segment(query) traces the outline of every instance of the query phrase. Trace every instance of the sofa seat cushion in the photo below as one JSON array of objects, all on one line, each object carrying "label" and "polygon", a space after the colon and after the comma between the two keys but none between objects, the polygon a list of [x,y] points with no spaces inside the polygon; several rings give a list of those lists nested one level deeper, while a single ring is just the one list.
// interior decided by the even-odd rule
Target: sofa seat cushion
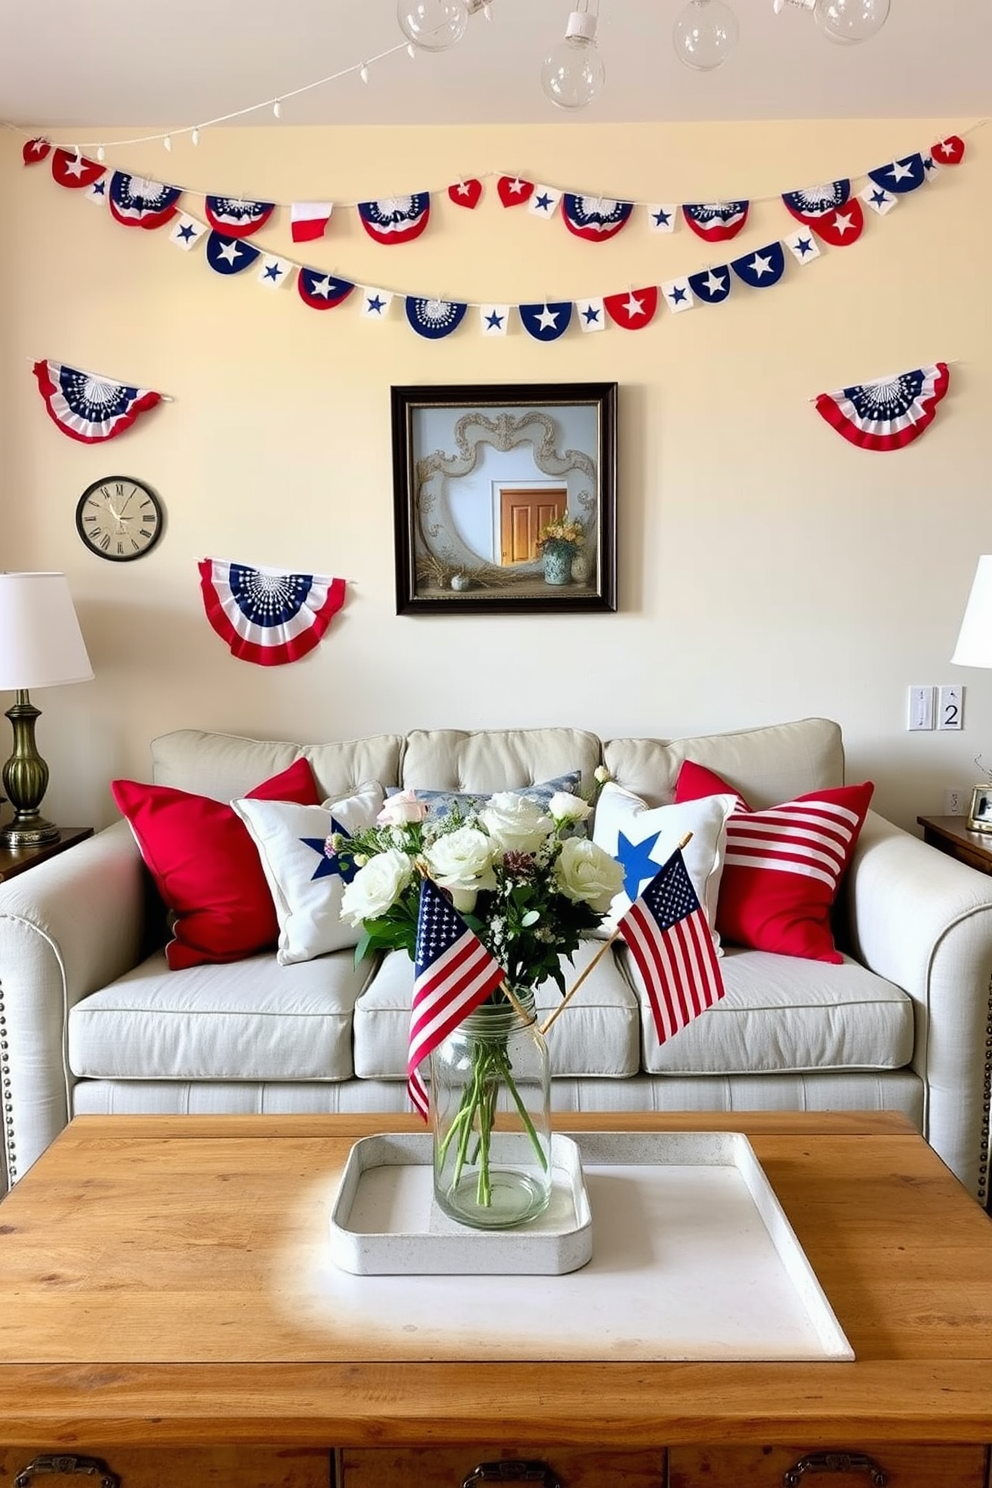
[{"label": "sofa seat cushion", "polygon": [[161,952],[71,1008],[68,1024],[68,1057],[71,1074],[81,1078],[153,1080],[345,1080],[352,1076],[351,1027],[353,1008],[375,965],[367,961],[356,971],[351,949],[283,968],[270,953],[231,964],[206,965],[181,972],[170,971]]},{"label": "sofa seat cushion", "polygon": [[726,990],[724,997],[666,1043],[659,1045],[644,985],[632,956],[622,947],[617,953],[642,1005],[643,1067],[649,1073],[687,1075],[790,1073],[815,1070],[881,1070],[902,1068],[911,1062],[914,1044],[913,1001],[899,988],[847,958],[839,965],[803,960],[774,953],[726,947],[720,964]]},{"label": "sofa seat cushion", "polygon": [[[640,1060],[639,1014],[636,996],[619,972],[610,950],[586,979],[547,1034],[553,1076],[627,1077],[637,1072]],[[356,1076],[367,1079],[405,1079],[414,969],[404,950],[387,954],[375,979],[356,1005],[354,1019],[354,1060]],[[586,941],[579,947],[573,963],[564,962],[566,989],[571,987],[583,969],[603,947],[601,942]],[[537,991],[536,1004],[542,1021],[562,999],[553,981]]]}]

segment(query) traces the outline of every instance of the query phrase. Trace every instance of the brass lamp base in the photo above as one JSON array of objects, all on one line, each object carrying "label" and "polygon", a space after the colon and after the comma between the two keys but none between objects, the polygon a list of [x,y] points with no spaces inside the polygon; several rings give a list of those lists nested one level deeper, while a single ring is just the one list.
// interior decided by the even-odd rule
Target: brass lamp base
[{"label": "brass lamp base", "polygon": [[62,834],[59,827],[36,814],[34,819],[19,823],[17,818],[5,828],[0,829],[0,847],[17,848],[42,845],[58,840]]},{"label": "brass lamp base", "polygon": [[35,722],[41,712],[31,704],[28,690],[17,690],[15,704],[4,714],[11,721],[14,737],[14,753],[3,767],[2,778],[4,788],[15,811],[12,822],[0,831],[0,845],[14,848],[40,845],[58,840],[61,832],[56,825],[42,817],[39,808],[48,784],[49,774],[48,766],[38,753],[35,742]]}]

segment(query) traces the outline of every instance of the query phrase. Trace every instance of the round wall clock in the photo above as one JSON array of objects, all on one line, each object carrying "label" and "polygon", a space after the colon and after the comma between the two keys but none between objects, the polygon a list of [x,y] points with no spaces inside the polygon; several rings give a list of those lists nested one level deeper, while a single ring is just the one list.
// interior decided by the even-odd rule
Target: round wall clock
[{"label": "round wall clock", "polygon": [[109,561],[126,562],[142,557],[154,546],[162,534],[164,523],[164,511],[159,498],[145,482],[128,476],[109,476],[93,483],[81,494],[76,507],[76,527],[82,542],[96,555]]}]

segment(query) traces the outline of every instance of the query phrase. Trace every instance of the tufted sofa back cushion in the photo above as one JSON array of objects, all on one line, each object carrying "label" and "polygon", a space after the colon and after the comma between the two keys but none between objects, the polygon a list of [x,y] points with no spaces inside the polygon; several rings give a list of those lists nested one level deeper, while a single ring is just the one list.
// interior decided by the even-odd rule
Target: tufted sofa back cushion
[{"label": "tufted sofa back cushion", "polygon": [[729,785],[742,793],[752,810],[770,807],[815,790],[844,785],[844,757],[841,730],[837,723],[821,718],[811,718],[784,724],[707,736],[670,740],[635,738],[609,740],[604,747],[604,762],[618,783],[655,806],[672,802],[679,770],[687,758],[717,773]]},{"label": "tufted sofa back cushion", "polygon": [[417,789],[441,789],[485,793],[537,784],[577,769],[581,770],[583,791],[592,789],[594,772],[603,758],[600,738],[586,731],[561,728],[542,729],[461,731],[457,730],[414,731],[407,735],[402,764],[402,786]]},{"label": "tufted sofa back cushion", "polygon": [[343,797],[354,793],[363,784],[376,781],[385,786],[398,783],[402,742],[399,735],[381,735],[353,741],[319,744],[304,744],[260,740],[185,728],[157,737],[151,744],[154,783],[225,801],[244,796],[262,781],[288,767],[302,753],[311,763],[321,799]]}]

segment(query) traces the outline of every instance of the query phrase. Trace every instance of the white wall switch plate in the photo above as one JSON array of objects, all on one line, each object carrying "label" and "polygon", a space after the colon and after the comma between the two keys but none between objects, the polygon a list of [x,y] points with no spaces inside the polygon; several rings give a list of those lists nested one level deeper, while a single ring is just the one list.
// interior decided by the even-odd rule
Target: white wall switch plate
[{"label": "white wall switch plate", "polygon": [[944,814],[950,816],[960,816],[965,814],[966,808],[965,798],[967,793],[970,802],[970,793],[961,788],[946,788],[945,793],[945,803]]},{"label": "white wall switch plate", "polygon": [[911,685],[909,689],[909,700],[907,729],[912,730],[932,730],[934,726],[934,687],[930,685]]},{"label": "white wall switch plate", "polygon": [[963,726],[964,687],[960,685],[942,685],[939,689],[939,698],[937,724],[938,730],[961,730]]}]

